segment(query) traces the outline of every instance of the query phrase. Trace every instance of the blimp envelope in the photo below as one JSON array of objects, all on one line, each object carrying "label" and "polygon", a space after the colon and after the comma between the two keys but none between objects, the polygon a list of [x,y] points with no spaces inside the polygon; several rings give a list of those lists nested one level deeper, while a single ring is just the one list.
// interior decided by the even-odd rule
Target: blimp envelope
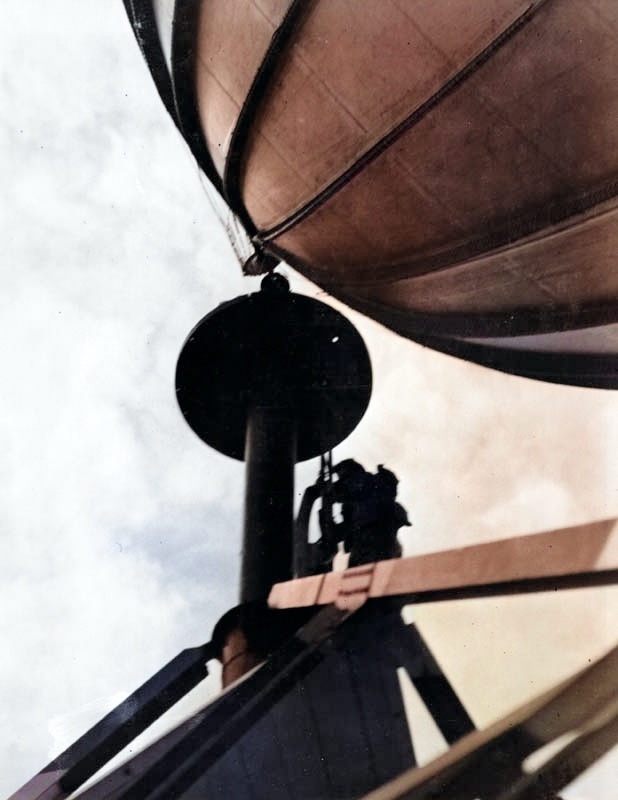
[{"label": "blimp envelope", "polygon": [[126,0],[127,7],[162,98],[207,176],[243,225],[258,250],[284,260],[339,299],[407,337],[447,353],[513,373],[561,383],[610,388],[618,387],[618,125],[618,5],[610,0],[486,0],[392,0],[293,2],[286,0],[218,0],[179,2]]}]

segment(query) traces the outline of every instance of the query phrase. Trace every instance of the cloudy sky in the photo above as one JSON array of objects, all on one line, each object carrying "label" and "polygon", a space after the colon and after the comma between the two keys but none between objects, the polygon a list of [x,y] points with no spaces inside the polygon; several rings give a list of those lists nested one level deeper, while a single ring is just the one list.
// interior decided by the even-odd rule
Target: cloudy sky
[{"label": "cloudy sky", "polygon": [[[2,5],[1,151],[0,411],[0,797],[15,790],[106,711],[183,648],[206,642],[218,617],[236,603],[244,467],[210,450],[189,431],[176,406],[173,383],[176,358],[188,331],[217,303],[258,287],[243,278],[224,231],[210,205],[192,159],[163,110],[132,37],[120,1],[62,0],[54,4],[22,0]],[[413,522],[404,542],[408,554],[618,516],[618,397],[615,393],[551,386],[495,373],[428,351],[353,315],[367,341],[374,366],[375,392],[365,420],[334,456],[354,456],[370,469],[383,462],[399,474],[401,499]],[[484,724],[610,647],[617,620],[613,590],[580,590],[557,597],[528,597],[419,609],[419,622],[478,723]],[[564,797],[608,800],[618,771],[608,760]],[[298,468],[299,490],[315,476],[316,463]],[[323,293],[287,271],[297,289],[324,299]]]}]

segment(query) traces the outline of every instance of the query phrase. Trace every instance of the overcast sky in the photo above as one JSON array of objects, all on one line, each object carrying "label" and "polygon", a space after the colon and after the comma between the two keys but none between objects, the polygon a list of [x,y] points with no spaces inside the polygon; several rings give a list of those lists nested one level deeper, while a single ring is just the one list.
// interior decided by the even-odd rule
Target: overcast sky
[{"label": "overcast sky", "polygon": [[[22,0],[2,5],[1,151],[0,401],[0,797],[15,790],[106,711],[183,648],[207,641],[219,616],[236,603],[244,466],[206,448],[186,426],[176,406],[173,381],[177,355],[188,332],[215,304],[258,287],[243,278],[224,231],[209,204],[194,163],[159,102],[119,2]],[[618,516],[618,394],[553,386],[499,374],[423,349],[353,315],[370,348],[376,389],[365,419],[334,456],[354,456],[370,469],[383,462],[400,475],[400,498],[414,523],[404,539],[408,554]],[[568,673],[608,647],[614,637],[616,593],[594,590],[550,598],[521,598],[423,610],[425,631],[480,725]],[[618,784],[615,761],[564,797],[610,800],[598,787]],[[315,477],[316,462],[298,469],[298,490]],[[323,294],[288,271],[296,288],[324,299]]]}]

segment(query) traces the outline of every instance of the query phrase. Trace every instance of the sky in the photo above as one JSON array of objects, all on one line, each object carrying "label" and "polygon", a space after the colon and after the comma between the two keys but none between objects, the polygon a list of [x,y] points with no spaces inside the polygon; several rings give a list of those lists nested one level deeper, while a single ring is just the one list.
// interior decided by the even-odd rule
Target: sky
[{"label": "sky", "polygon": [[[226,234],[211,206],[192,157],[164,111],[134,41],[121,2],[23,0],[2,5],[0,164],[3,198],[1,208],[0,339],[0,797],[10,794],[181,649],[208,641],[216,620],[237,602],[244,466],[207,448],[187,427],[175,403],[174,372],[180,346],[197,321],[220,302],[258,288],[255,279],[244,279]],[[374,371],[374,393],[367,414],[354,433],[335,452],[335,459],[354,457],[371,470],[383,462],[400,476],[400,498],[414,524],[402,537],[407,555],[618,516],[618,393],[547,385],[486,370],[422,348],[350,312],[368,344]],[[420,626],[479,725],[488,723],[610,647],[618,621],[615,589],[448,604],[415,610]],[[574,800],[611,800],[608,786],[618,784],[618,758],[607,759],[563,795]],[[325,294],[286,268],[294,289],[327,301]],[[297,492],[316,477],[316,461],[297,468]]]}]

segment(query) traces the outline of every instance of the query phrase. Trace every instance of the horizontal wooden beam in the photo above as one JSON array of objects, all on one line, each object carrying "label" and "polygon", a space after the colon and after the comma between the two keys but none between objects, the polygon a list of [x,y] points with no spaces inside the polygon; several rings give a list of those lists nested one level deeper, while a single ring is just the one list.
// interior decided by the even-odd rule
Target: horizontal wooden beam
[{"label": "horizontal wooden beam", "polygon": [[273,586],[268,601],[272,608],[288,608],[332,604],[342,607],[357,606],[366,599],[385,597],[402,597],[408,602],[424,602],[450,599],[541,591],[618,583],[618,519],[609,519],[575,527],[522,536],[412,557],[383,561],[351,568],[341,572],[333,572],[293,580]]}]

